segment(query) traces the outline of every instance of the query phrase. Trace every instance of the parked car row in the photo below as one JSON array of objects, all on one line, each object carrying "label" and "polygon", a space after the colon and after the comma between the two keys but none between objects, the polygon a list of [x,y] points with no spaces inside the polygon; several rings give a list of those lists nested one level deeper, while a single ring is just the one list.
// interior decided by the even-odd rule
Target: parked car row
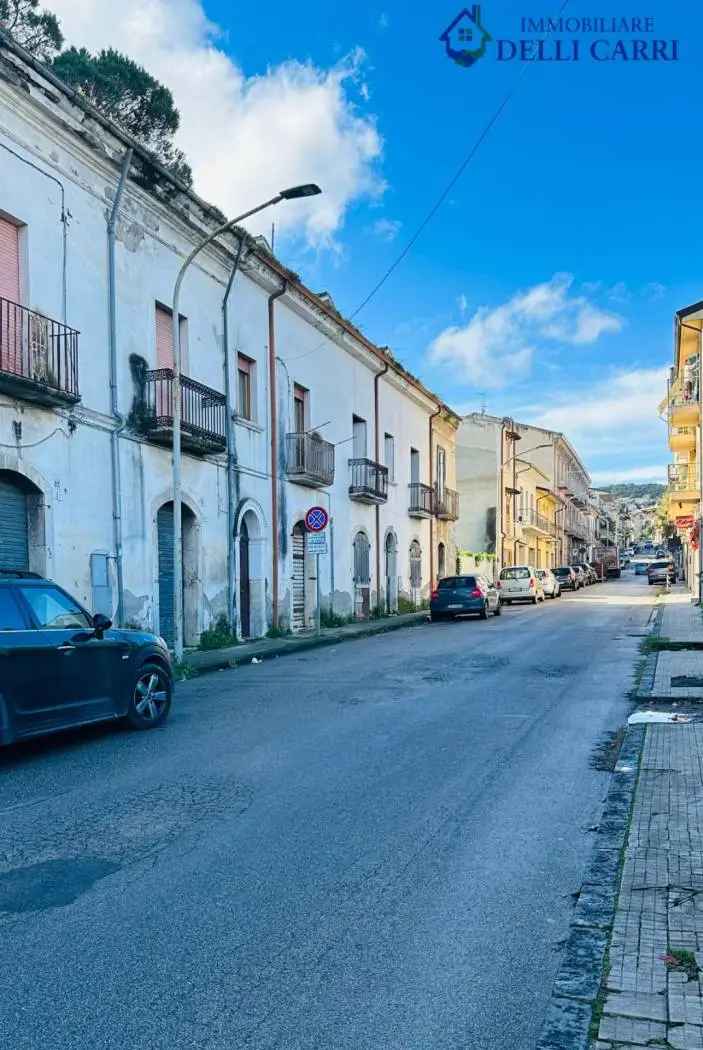
[{"label": "parked car row", "polygon": [[430,614],[433,622],[474,614],[485,620],[490,615],[500,615],[502,606],[518,602],[528,602],[535,605],[547,599],[558,599],[564,590],[576,591],[601,580],[593,565],[585,564],[559,567],[553,570],[525,565],[510,566],[502,569],[498,580],[494,582],[479,574],[453,576],[442,579],[431,595]]}]

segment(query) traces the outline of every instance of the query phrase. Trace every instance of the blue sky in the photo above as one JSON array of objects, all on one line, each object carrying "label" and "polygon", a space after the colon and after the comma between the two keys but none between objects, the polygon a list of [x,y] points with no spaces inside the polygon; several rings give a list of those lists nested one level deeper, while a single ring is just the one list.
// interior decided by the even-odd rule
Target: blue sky
[{"label": "blue sky", "polygon": [[[409,255],[357,320],[369,337],[386,345],[452,405],[545,422],[569,433],[598,481],[656,477],[668,460],[665,425],[656,418],[656,403],[663,394],[663,369],[670,363],[673,310],[703,298],[700,261],[701,148],[698,131],[703,10],[690,2],[592,5],[570,0],[568,15],[654,16],[657,38],[681,40],[678,63],[534,63],[489,138]],[[110,40],[168,79],[184,116],[183,141],[196,170],[196,188],[233,212],[224,178],[235,169],[238,198],[248,204],[244,168],[256,169],[257,189],[268,176],[284,185],[304,174],[323,183],[329,211],[307,222],[302,212],[278,213],[277,253],[315,290],[328,289],[343,312],[352,313],[422,220],[519,71],[518,63],[497,63],[494,48],[470,70],[450,62],[438,38],[461,8],[452,4],[331,5],[327,3],[242,5],[218,0],[171,0],[171,31],[192,44],[192,62],[210,114],[217,109],[216,90],[230,94],[233,166],[219,162],[189,99],[187,49],[160,68],[155,34],[136,27],[126,0],[122,24],[110,25]],[[557,3],[483,2],[482,19],[494,38],[519,36],[519,18],[554,15]],[[98,0],[61,0],[53,6],[68,24],[80,7],[72,35],[91,46],[103,45],[101,20],[89,21]],[[163,18],[163,0],[142,0],[137,10]]]}]

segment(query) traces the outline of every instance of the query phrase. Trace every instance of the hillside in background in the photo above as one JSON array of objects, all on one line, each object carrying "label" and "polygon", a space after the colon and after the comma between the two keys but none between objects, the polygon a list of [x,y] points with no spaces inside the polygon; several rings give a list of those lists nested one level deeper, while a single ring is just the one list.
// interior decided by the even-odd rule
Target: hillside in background
[{"label": "hillside in background", "polygon": [[619,497],[638,499],[648,498],[654,500],[658,500],[664,491],[666,485],[659,483],[618,483],[605,486],[599,486],[598,491],[606,492]]}]

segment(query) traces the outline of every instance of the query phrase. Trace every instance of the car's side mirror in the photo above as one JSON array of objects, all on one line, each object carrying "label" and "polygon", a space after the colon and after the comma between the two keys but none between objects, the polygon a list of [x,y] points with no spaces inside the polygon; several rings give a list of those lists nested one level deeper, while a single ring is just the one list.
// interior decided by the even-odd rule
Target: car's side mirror
[{"label": "car's side mirror", "polygon": [[101,613],[96,613],[93,617],[92,625],[96,638],[102,638],[103,634],[112,626],[112,622],[108,617]]}]

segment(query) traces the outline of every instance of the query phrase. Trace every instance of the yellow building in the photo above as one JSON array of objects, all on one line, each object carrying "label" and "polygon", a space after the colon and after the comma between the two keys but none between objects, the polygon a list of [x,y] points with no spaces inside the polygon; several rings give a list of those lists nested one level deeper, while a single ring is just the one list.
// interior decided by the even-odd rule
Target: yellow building
[{"label": "yellow building", "polygon": [[674,525],[683,545],[686,576],[692,590],[696,590],[700,563],[698,538],[701,501],[701,333],[703,327],[703,302],[677,312],[675,321],[674,362],[671,370],[666,400],[669,430],[669,447],[674,456],[668,472],[668,520]]},{"label": "yellow building", "polygon": [[514,539],[516,550],[514,564],[528,564],[538,568],[554,567],[555,561],[557,500],[550,490],[548,477],[531,463],[519,458],[516,460],[515,487],[513,493],[515,508],[515,524]]}]

